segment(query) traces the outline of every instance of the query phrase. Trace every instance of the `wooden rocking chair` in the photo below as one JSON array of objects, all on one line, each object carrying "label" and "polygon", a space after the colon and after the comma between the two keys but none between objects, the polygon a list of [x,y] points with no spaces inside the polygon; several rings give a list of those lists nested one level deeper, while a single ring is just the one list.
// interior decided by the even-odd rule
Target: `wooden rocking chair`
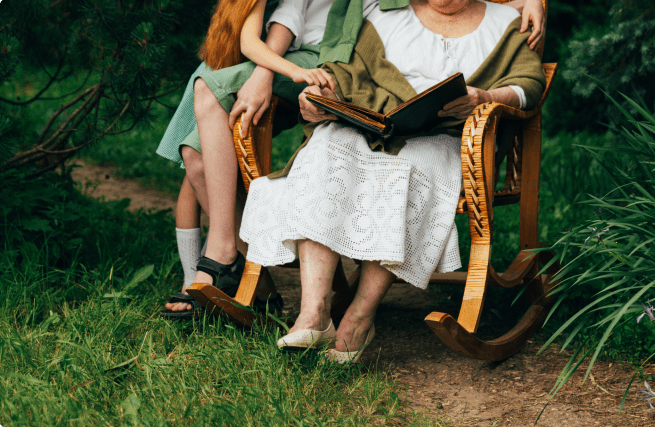
[{"label": "wooden rocking chair", "polygon": [[[457,214],[468,214],[471,242],[470,258],[468,271],[433,275],[429,283],[465,285],[461,309],[457,320],[445,313],[432,312],[424,320],[437,336],[454,351],[467,357],[495,361],[503,360],[517,353],[531,336],[541,327],[550,309],[551,301],[547,294],[554,284],[551,278],[558,269],[557,264],[550,265],[545,274],[537,274],[554,256],[549,252],[533,252],[529,250],[545,246],[538,239],[538,225],[541,143],[541,109],[552,83],[558,64],[543,64],[547,85],[538,106],[530,111],[522,111],[497,103],[482,104],[473,111],[465,123],[461,146],[464,193],[460,198]],[[249,326],[257,316],[251,308],[258,289],[274,295],[276,289],[266,268],[248,261],[236,296],[231,298],[213,286],[205,284],[193,284],[187,291],[206,307],[221,310],[233,320]],[[274,96],[269,108],[261,119],[258,126],[251,126],[247,136],[241,139],[241,119],[235,124],[233,135],[241,174],[247,191],[252,180],[271,173],[271,147],[273,118],[279,108],[285,114],[297,114],[297,108]],[[487,287],[511,287],[524,286],[529,309],[511,330],[497,339],[485,342],[475,336],[480,320]],[[504,273],[497,273],[490,263],[493,229],[493,206],[520,203],[520,250],[514,261]],[[499,124],[504,119],[519,121],[519,127],[508,155],[505,184],[501,191],[496,191],[495,150]],[[340,319],[352,300],[359,280],[359,268],[347,279],[340,262],[333,281],[332,319]],[[493,0],[502,4],[507,0]],[[538,52],[542,55],[543,43]],[[542,0],[546,9],[547,0]]]}]

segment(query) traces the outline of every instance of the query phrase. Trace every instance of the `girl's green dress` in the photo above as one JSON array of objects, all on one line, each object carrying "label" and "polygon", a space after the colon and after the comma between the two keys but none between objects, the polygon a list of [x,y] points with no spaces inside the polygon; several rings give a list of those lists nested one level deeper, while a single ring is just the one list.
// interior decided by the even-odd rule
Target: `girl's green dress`
[{"label": "girl's green dress", "polygon": [[[180,103],[156,151],[160,156],[182,163],[179,146],[188,145],[201,152],[193,106],[193,88],[196,78],[203,78],[216,96],[221,106],[229,113],[235,101],[235,95],[251,75],[256,65],[250,61],[238,65],[220,70],[213,70],[203,62],[190,78]],[[320,45],[307,46],[303,45],[299,50],[286,53],[283,58],[305,69],[317,68],[321,62],[348,62],[363,20],[362,11],[362,0],[335,0],[328,16],[324,38]],[[273,93],[295,104],[306,84],[297,84],[287,77],[276,73],[273,84]],[[267,0],[264,23],[268,21],[279,0]],[[384,9],[385,3],[408,2],[408,0],[381,0],[380,7]]]}]

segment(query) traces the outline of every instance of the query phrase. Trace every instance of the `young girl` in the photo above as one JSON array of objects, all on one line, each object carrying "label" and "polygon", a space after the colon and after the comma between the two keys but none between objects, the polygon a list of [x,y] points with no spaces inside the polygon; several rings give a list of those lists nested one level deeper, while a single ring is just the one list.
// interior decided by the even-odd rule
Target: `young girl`
[{"label": "young girl", "polygon": [[[183,291],[194,281],[201,254],[199,220],[200,206],[209,214],[211,232],[208,238],[208,254],[200,260],[200,268],[210,274],[197,280],[212,283],[234,296],[245,262],[234,263],[237,254],[236,249],[235,209],[237,168],[231,133],[232,124],[242,111],[246,112],[243,131],[247,132],[250,120],[256,124],[268,106],[272,92],[296,104],[297,97],[306,85],[334,86],[329,75],[324,71],[316,68],[318,61],[318,45],[321,41],[332,0],[282,0],[273,14],[268,13],[272,2],[264,0],[224,0],[219,3],[200,53],[204,62],[192,76],[186,91],[157,151],[162,156],[179,161],[181,151],[188,172],[182,184],[176,212],[177,240],[185,279],[182,293],[175,294],[162,312],[163,317],[190,318],[192,310],[200,306]],[[265,44],[260,38],[266,14],[272,16],[268,21],[268,36]],[[209,126],[203,126],[203,119],[198,119],[198,129],[191,106],[195,104],[197,115],[203,117]],[[255,61],[220,69],[243,61],[242,54]],[[221,268],[226,265],[235,271],[221,275]],[[195,81],[196,88],[202,84],[200,96],[192,90]],[[219,284],[212,276],[222,276]],[[203,165],[213,165],[208,171]],[[238,91],[238,99],[232,94]]]}]

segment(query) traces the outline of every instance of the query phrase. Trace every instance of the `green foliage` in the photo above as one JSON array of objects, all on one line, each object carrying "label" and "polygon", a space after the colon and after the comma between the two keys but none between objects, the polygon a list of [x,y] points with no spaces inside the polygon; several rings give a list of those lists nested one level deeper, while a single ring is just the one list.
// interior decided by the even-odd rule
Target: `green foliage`
[{"label": "green foliage", "polygon": [[18,53],[19,45],[18,40],[14,37],[6,33],[2,33],[0,36],[0,82],[1,82],[9,78],[14,72],[19,61]]},{"label": "green foliage", "polygon": [[304,136],[302,132],[302,127],[299,125],[283,132],[274,138],[272,145],[272,170],[275,171],[283,169],[289,160],[301,144],[304,139]]},{"label": "green foliage", "polygon": [[[208,24],[216,0],[193,0],[184,2],[92,0],[23,1],[9,0],[0,5],[0,85],[3,95],[0,99],[0,125],[8,119],[17,123],[13,126],[0,128],[0,160],[5,169],[22,168],[36,165],[46,170],[54,168],[80,149],[105,137],[128,131],[138,126],[149,124],[152,118],[150,110],[162,97],[179,87],[198,64],[196,53]],[[53,98],[53,92],[58,92],[60,108],[43,117],[31,136],[21,134],[23,111],[32,109],[33,105]],[[22,72],[32,76],[34,70],[42,71],[42,80],[31,79],[29,87],[15,91],[9,90],[12,76]],[[72,86],[68,81],[86,73],[81,84],[66,92],[56,90],[56,86]],[[23,152],[8,160],[7,153],[15,153],[17,149]],[[10,143],[22,136],[22,146]],[[181,49],[180,40],[184,41],[186,47]]]},{"label": "green foliage", "polygon": [[596,217],[581,222],[564,235],[553,247],[561,253],[560,260],[564,266],[558,275],[561,281],[555,292],[557,299],[554,316],[573,299],[585,296],[585,305],[574,313],[567,311],[566,320],[545,344],[544,349],[565,331],[570,330],[562,350],[573,344],[578,349],[555,387],[557,391],[585,359],[589,358],[587,376],[603,349],[620,349],[609,354],[625,356],[624,350],[632,353],[633,361],[643,359],[655,350],[655,340],[650,329],[637,326],[635,320],[655,286],[655,259],[653,255],[653,243],[655,239],[655,183],[652,166],[655,161],[655,118],[644,105],[625,97],[625,101],[639,113],[639,120],[615,102],[616,106],[624,115],[617,146],[609,147],[589,146],[585,147],[592,156],[601,159],[606,179],[612,183],[612,190],[601,196],[589,196],[585,202],[596,212]]},{"label": "green foliage", "polygon": [[[144,251],[138,247],[140,243],[155,242],[159,245],[169,245],[172,233],[155,232],[155,226],[165,230],[173,230],[173,221],[165,211],[147,216],[143,213],[131,214],[125,210],[129,203],[128,199],[98,205],[72,189],[73,183],[68,179],[55,179],[51,176],[25,181],[23,173],[9,172],[2,175],[3,185],[0,189],[0,197],[3,201],[0,211],[0,231],[3,237],[4,251],[0,265],[0,269],[7,269],[12,265],[24,266],[26,274],[43,266],[66,269],[81,264],[92,266],[101,266],[113,263],[122,263],[121,259],[136,263],[146,263],[157,256],[156,250]],[[144,221],[148,221],[152,228],[137,232]]]},{"label": "green foliage", "polygon": [[[652,56],[655,45],[655,7],[648,0],[596,0],[592,2],[565,4],[558,2],[549,2],[548,39],[546,45],[545,60],[559,62],[561,71],[546,107],[546,126],[550,134],[565,130],[571,132],[586,130],[596,133],[604,132],[604,126],[598,124],[610,122],[621,115],[611,104],[606,102],[598,87],[643,97],[648,106],[652,106],[655,101],[655,61]],[[561,109],[564,104],[567,108],[568,114]],[[630,109],[629,104],[623,104],[624,108]]]},{"label": "green foliage", "polygon": [[237,329],[229,322],[207,316],[192,323],[179,323],[162,320],[158,315],[167,296],[178,290],[183,278],[178,270],[172,219],[164,213],[125,212],[126,202],[92,202],[79,194],[68,179],[54,175],[26,181],[16,172],[2,175],[0,229],[2,246],[0,261],[0,419],[3,425],[240,425],[382,425],[445,426],[443,421],[407,410],[398,397],[398,385],[384,373],[326,363],[318,352],[288,353],[278,351],[276,343],[281,331],[255,327],[250,330]]},{"label": "green foliage", "polygon": [[[654,99],[652,93],[655,88],[653,81],[655,74],[655,61],[653,53],[655,49],[655,8],[650,1],[623,1],[615,5],[609,12],[613,23],[602,36],[583,40],[575,39],[570,42],[571,58],[567,63],[563,73],[564,78],[575,81],[572,88],[574,94],[586,98],[597,92],[600,84],[604,85],[614,91],[629,93],[636,91],[639,96],[644,97],[648,105],[652,105]],[[585,78],[584,75],[593,75],[594,79]]]}]

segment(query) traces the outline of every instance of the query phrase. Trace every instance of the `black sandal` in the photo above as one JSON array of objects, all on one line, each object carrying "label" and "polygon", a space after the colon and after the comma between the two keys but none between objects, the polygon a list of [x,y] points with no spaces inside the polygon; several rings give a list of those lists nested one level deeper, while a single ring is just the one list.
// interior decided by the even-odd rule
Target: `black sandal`
[{"label": "black sandal", "polygon": [[[213,281],[212,285],[220,290],[232,298],[234,298],[238,290],[245,266],[245,257],[239,252],[236,259],[231,265],[222,264],[204,256],[200,258],[196,270],[204,272],[211,276]],[[258,313],[269,313],[274,314],[280,312],[284,305],[282,297],[279,293],[277,296],[266,300],[262,300],[256,297],[251,308]]]},{"label": "black sandal", "polygon": [[199,302],[189,295],[182,293],[176,293],[169,299],[169,303],[186,303],[192,306],[191,310],[176,311],[168,310],[168,309],[160,311],[160,316],[165,319],[174,320],[192,320],[198,317],[202,308]]},{"label": "black sandal", "polygon": [[220,290],[232,298],[236,295],[245,266],[245,257],[239,252],[236,259],[232,264],[228,265],[222,264],[204,256],[200,258],[196,268],[201,271],[211,276],[213,281],[212,285]]}]

